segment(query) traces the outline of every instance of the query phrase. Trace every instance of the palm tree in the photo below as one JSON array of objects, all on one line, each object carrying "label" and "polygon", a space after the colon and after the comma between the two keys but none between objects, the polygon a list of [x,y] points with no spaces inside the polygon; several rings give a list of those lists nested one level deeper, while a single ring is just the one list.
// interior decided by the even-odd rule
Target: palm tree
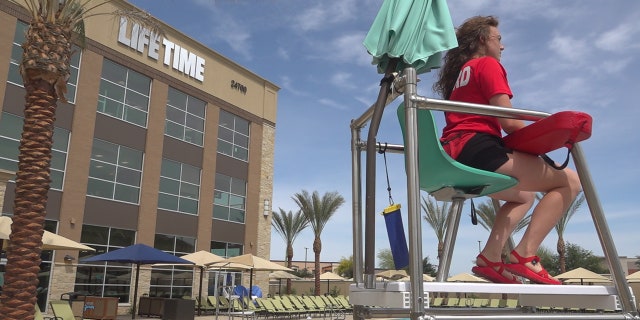
[{"label": "palm tree", "polygon": [[321,234],[326,224],[337,210],[344,202],[344,198],[336,192],[325,193],[321,198],[316,190],[311,196],[305,189],[300,193],[296,193],[292,198],[309,221],[313,230],[314,236],[313,248],[315,263],[314,267],[315,283],[314,295],[320,295],[320,255],[322,247]]},{"label": "palm tree", "polygon": [[446,223],[447,217],[449,210],[449,202],[442,202],[442,206],[438,206],[431,196],[424,197],[423,195],[421,205],[422,209],[425,213],[424,220],[432,227],[435,232],[438,242],[437,255],[438,261],[442,256],[444,248],[443,240],[446,233],[447,226]]},{"label": "palm tree", "polygon": [[[66,82],[70,74],[70,63],[73,42],[82,43],[84,35],[84,19],[94,15],[92,11],[111,1],[63,0],[8,0],[27,10],[31,18],[26,34],[20,70],[26,92],[23,130],[19,148],[18,165],[15,182],[15,194],[12,231],[7,252],[7,261],[4,286],[0,300],[0,319],[33,319],[42,244],[43,225],[46,214],[47,195],[50,187],[50,169],[52,140],[57,102],[60,98],[65,103]],[[151,17],[141,12],[116,11],[112,14],[126,17],[142,25],[149,26],[150,30],[159,30],[153,23]]]},{"label": "palm tree", "polygon": [[[279,208],[279,213],[274,210],[272,217],[272,226],[278,234],[280,234],[283,240],[287,243],[286,252],[286,267],[291,268],[293,255],[293,243],[298,235],[308,226],[309,222],[302,212],[298,211],[294,214],[290,211],[286,212],[281,208]],[[287,294],[289,294],[291,290],[291,279],[287,279]]]},{"label": "palm tree", "polygon": [[556,225],[555,224],[555,229],[558,235],[557,245],[557,249],[559,261],[560,273],[566,272],[566,245],[564,240],[563,235],[566,229],[567,224],[572,217],[581,206],[585,200],[584,194],[582,192],[572,203],[565,213],[560,219]]}]

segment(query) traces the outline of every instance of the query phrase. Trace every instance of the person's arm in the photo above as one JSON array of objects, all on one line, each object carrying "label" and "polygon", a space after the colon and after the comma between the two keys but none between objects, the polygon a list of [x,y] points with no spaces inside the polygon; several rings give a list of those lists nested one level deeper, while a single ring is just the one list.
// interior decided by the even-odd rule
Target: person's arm
[{"label": "person's arm", "polygon": [[[498,118],[499,121],[502,128],[507,134],[517,130],[526,126],[526,125],[522,120],[506,118]],[[506,94],[497,94],[491,97],[489,101],[490,105],[511,108],[512,106],[509,96]]]}]

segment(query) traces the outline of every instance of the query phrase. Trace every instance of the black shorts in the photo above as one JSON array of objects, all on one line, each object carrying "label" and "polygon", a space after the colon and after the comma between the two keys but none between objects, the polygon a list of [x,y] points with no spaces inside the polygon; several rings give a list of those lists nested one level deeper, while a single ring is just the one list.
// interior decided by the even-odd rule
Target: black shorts
[{"label": "black shorts", "polygon": [[457,158],[456,161],[471,167],[494,172],[501,166],[509,160],[507,154],[513,153],[511,149],[505,146],[501,138],[487,133],[476,133],[464,146]]}]

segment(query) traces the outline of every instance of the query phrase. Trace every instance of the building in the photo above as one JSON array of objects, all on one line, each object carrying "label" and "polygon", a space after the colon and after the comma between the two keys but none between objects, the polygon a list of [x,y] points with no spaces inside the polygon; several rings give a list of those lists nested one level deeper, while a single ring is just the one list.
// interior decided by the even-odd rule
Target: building
[{"label": "building", "polygon": [[[68,103],[59,102],[56,115],[51,187],[47,208],[46,229],[95,248],[100,253],[141,242],[180,256],[204,249],[226,257],[249,253],[268,259],[270,255],[271,208],[275,129],[278,86],[161,22],[163,34],[157,35],[144,27],[111,15],[98,15],[85,20],[86,45],[72,57],[72,75],[68,85]],[[4,26],[0,33],[0,170],[16,171],[19,139],[22,123],[25,91],[18,70],[29,16],[19,6],[3,0],[0,4],[0,19]],[[83,257],[94,253],[61,250],[43,253],[38,303],[42,309],[49,299],[58,299],[67,292],[119,298],[121,309],[127,310],[132,292],[130,265],[87,265],[80,262]],[[189,268],[148,266],[141,271],[139,295],[171,297],[196,296],[198,287]],[[209,278],[208,288],[214,288],[230,281],[240,282],[241,273],[224,274]],[[15,185],[10,177],[4,196],[3,215],[11,215]],[[105,13],[135,8],[125,0],[113,0],[98,9]],[[253,283],[268,285],[267,275],[258,274]]]}]

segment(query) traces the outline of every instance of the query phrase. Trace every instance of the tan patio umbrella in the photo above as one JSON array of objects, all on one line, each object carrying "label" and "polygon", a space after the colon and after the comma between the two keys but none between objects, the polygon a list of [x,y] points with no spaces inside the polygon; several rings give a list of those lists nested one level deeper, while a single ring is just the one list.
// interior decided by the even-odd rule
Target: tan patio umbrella
[{"label": "tan patio umbrella", "polygon": [[488,281],[484,279],[468,273],[462,273],[455,275],[447,279],[448,282],[488,282]]},{"label": "tan patio umbrella", "polygon": [[346,281],[346,279],[337,274],[334,273],[329,271],[321,274],[319,279],[322,281],[322,280],[326,280],[327,282],[327,294],[330,290],[330,281]]},{"label": "tan patio umbrella", "polygon": [[405,270],[387,270],[374,274],[378,277],[381,277],[388,280],[398,280],[402,278],[408,277],[408,275]]},{"label": "tan patio umbrella", "polygon": [[[42,250],[68,250],[91,251],[95,251],[95,249],[72,240],[54,233],[45,230],[42,237],[43,245]],[[9,240],[11,230],[12,218],[3,215],[0,219],[0,240]],[[8,241],[3,241],[3,248],[6,248]]]},{"label": "tan patio umbrella", "polygon": [[611,280],[603,276],[591,271],[581,267],[579,267],[572,270],[566,272],[559,275],[555,276],[555,278],[561,280],[566,283],[577,283],[584,284],[584,282],[607,282]]},{"label": "tan patio umbrella", "polygon": [[200,268],[200,281],[198,301],[198,315],[201,315],[201,304],[203,299],[202,295],[203,279],[204,270],[208,268],[208,266],[213,264],[224,260],[224,258],[209,252],[209,251],[203,250],[196,252],[182,256],[180,258],[193,262],[195,267]]},{"label": "tan patio umbrella", "polygon": [[301,278],[293,274],[282,270],[278,270],[270,273],[269,276],[270,279],[277,279],[278,281],[278,292],[281,292],[281,285],[282,279],[299,279]]},{"label": "tan patio umbrella", "polygon": [[563,283],[568,284],[580,284],[582,285],[591,283],[594,284],[599,284],[610,283],[613,281],[609,279],[584,279],[580,278],[582,279],[568,279],[563,281]]},{"label": "tan patio umbrella", "polygon": [[253,271],[276,271],[280,270],[287,271],[294,271],[291,269],[286,267],[262,258],[256,256],[252,254],[245,254],[238,256],[232,257],[210,265],[210,267],[216,267],[224,268],[225,265],[230,266],[233,264],[248,267],[250,274],[250,283],[249,294],[251,295],[253,284]]},{"label": "tan patio umbrella", "polygon": [[[434,280],[435,279],[427,274],[423,274],[422,279],[423,277],[423,281],[430,282]],[[409,276],[402,278],[397,281],[410,281],[410,276]]]},{"label": "tan patio umbrella", "polygon": [[640,282],[640,271],[638,271],[634,273],[627,276],[626,278],[629,283],[636,283]]},{"label": "tan patio umbrella", "polygon": [[278,270],[270,273],[269,276],[270,279],[299,279],[301,278],[293,274],[282,270]]}]

